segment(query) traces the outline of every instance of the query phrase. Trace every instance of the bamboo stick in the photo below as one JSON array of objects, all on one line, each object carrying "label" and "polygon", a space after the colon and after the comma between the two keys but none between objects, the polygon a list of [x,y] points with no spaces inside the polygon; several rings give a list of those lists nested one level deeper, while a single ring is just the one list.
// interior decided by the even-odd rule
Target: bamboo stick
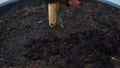
[{"label": "bamboo stick", "polygon": [[52,28],[56,26],[57,18],[56,19],[57,11],[57,3],[53,2],[54,3],[48,3],[48,14],[49,22],[49,26]]}]

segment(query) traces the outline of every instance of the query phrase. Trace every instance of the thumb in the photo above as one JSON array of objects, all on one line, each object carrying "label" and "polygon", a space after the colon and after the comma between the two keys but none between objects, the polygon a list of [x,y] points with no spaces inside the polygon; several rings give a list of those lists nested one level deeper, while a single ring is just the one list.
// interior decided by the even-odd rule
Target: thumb
[{"label": "thumb", "polygon": [[79,0],[69,0],[68,2],[70,6],[75,6],[79,5],[80,1],[79,3]]}]

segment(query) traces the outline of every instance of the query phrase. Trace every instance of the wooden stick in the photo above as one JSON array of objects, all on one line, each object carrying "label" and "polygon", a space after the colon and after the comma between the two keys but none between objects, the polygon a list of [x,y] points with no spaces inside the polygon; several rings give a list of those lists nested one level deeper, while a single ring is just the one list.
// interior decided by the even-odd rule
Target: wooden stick
[{"label": "wooden stick", "polygon": [[53,2],[55,3],[48,3],[48,12],[49,22],[49,26],[53,28],[54,27],[56,26],[57,18],[56,19],[57,11],[57,3]]}]

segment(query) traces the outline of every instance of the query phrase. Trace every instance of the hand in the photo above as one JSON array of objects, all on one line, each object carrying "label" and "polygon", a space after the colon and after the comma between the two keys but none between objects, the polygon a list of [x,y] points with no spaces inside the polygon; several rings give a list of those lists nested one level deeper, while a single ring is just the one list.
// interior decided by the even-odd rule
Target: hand
[{"label": "hand", "polygon": [[69,0],[68,2],[70,6],[75,6],[79,5],[80,2],[77,0]]}]

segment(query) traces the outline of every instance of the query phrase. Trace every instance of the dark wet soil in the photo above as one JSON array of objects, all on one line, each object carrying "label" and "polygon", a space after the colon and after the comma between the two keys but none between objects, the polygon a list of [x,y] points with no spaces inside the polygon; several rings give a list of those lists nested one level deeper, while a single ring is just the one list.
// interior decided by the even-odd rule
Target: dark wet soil
[{"label": "dark wet soil", "polygon": [[47,12],[47,8],[43,5],[35,7],[27,7],[21,10],[19,10],[15,13],[13,13],[0,17],[0,47],[1,45],[0,52],[0,68],[120,68],[120,16],[120,11],[107,5],[98,3],[90,3],[82,2],[80,6],[68,8],[71,13],[64,12],[62,16],[63,16],[64,24],[64,28],[60,28],[59,24],[56,28],[50,28],[48,25]]}]

